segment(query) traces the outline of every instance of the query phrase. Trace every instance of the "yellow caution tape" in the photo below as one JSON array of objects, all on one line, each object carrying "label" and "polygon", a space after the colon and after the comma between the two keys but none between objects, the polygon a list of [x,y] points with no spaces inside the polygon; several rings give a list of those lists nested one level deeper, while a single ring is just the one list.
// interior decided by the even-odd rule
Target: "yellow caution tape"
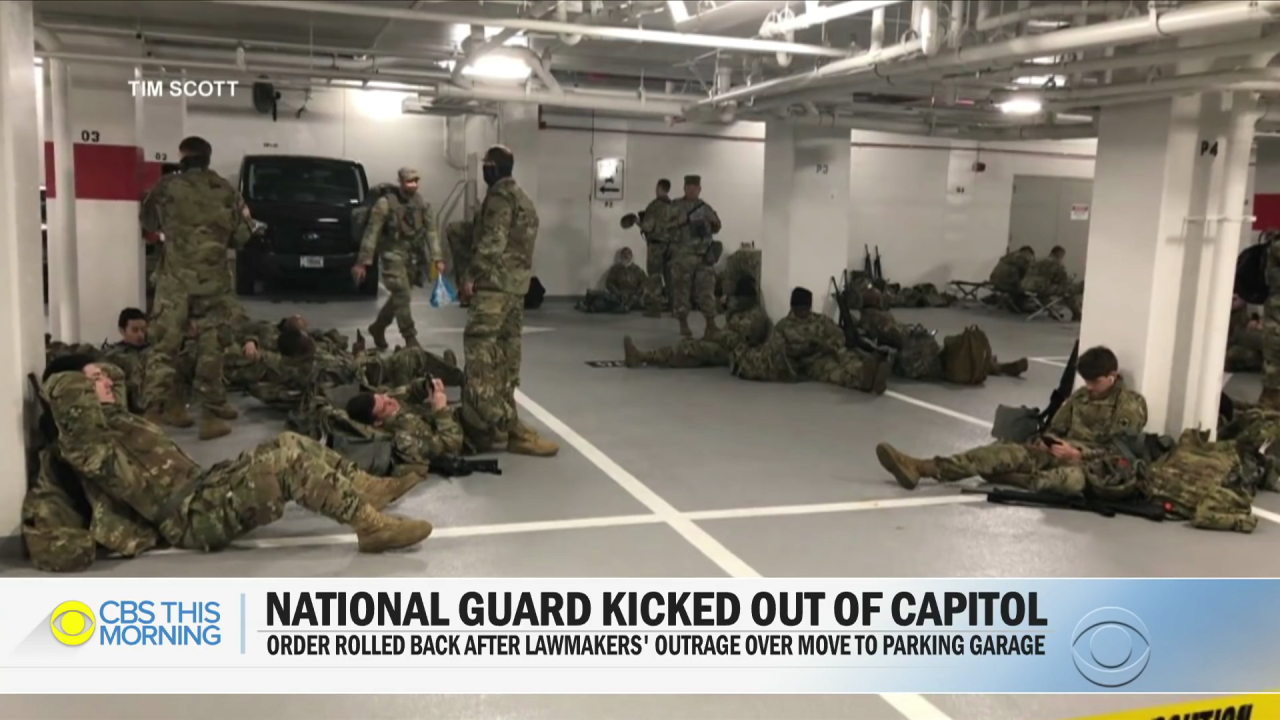
[{"label": "yellow caution tape", "polygon": [[1078,720],[1271,720],[1280,717],[1280,695],[1248,695],[1213,698],[1153,708],[1112,713],[1082,718]]}]

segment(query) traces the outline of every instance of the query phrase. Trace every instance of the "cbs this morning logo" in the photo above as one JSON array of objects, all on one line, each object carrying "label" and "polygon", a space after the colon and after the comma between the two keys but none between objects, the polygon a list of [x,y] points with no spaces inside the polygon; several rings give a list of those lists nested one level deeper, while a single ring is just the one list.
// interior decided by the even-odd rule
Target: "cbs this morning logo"
[{"label": "cbs this morning logo", "polygon": [[1113,688],[1122,687],[1136,680],[1145,670],[1152,655],[1148,629],[1140,618],[1130,611],[1116,607],[1103,607],[1088,613],[1077,625],[1072,635],[1071,650],[1076,668],[1085,679],[1100,687]]},{"label": "cbs this morning logo", "polygon": [[101,646],[216,646],[221,643],[220,604],[216,601],[145,601],[113,600],[103,602],[95,612],[87,603],[72,600],[61,603],[53,611],[50,621],[50,632],[61,645],[82,646],[97,637]]}]

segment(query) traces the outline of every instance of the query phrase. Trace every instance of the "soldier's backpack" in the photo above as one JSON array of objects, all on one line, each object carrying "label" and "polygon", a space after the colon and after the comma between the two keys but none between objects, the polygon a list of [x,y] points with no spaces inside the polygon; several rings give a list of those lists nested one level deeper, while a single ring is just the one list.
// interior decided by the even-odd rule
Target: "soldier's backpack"
[{"label": "soldier's backpack", "polygon": [[[1250,532],[1256,524],[1256,518],[1252,519],[1251,506],[1247,495],[1239,488],[1241,467],[1234,442],[1209,442],[1207,434],[1191,428],[1183,432],[1173,450],[1154,464],[1144,484],[1143,491],[1150,500],[1162,504],[1168,515],[1192,521],[1196,527]],[[1227,493],[1240,494],[1237,499]]]},{"label": "soldier's backpack", "polygon": [[366,472],[376,476],[389,476],[394,468],[394,449],[393,440],[386,433],[362,424],[352,419],[343,410],[329,409],[328,414],[329,432],[327,442],[328,446]]},{"label": "soldier's backpack", "polygon": [[399,207],[398,186],[390,183],[382,183],[371,188],[359,206],[352,210],[352,220],[351,224],[353,237],[356,243],[362,242],[369,220],[372,208],[380,198],[387,197],[392,206],[393,211]]},{"label": "soldier's backpack", "polygon": [[872,280],[865,272],[846,270],[845,273],[842,291],[847,308],[852,311],[861,310],[864,305],[864,293],[874,287]]},{"label": "soldier's backpack", "polygon": [[1248,303],[1258,305],[1265,303],[1268,295],[1268,287],[1266,281],[1266,270],[1268,250],[1270,245],[1268,235],[1264,234],[1257,243],[1243,250],[1238,257],[1234,282],[1234,292]]},{"label": "soldier's backpack", "polygon": [[546,295],[546,289],[540,281],[537,276],[532,276],[529,287],[524,299],[524,309],[537,309],[541,307]]},{"label": "soldier's backpack", "polygon": [[900,377],[913,380],[934,379],[942,376],[942,350],[935,338],[935,333],[919,325],[909,325],[902,328],[902,345],[896,354],[894,361],[894,373]]},{"label": "soldier's backpack", "polygon": [[983,331],[975,325],[967,328],[960,334],[946,337],[943,342],[942,355],[943,378],[948,382],[966,385],[979,385],[984,383],[993,361],[993,354],[989,340]]}]

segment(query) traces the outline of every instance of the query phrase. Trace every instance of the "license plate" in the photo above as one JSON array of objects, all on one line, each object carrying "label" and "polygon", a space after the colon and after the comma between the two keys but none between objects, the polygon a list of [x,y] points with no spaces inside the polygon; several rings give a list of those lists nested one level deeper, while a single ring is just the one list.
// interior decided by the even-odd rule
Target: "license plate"
[{"label": "license plate", "polygon": [[305,256],[300,258],[300,265],[304,268],[315,268],[320,269],[324,267],[324,258],[317,256]]}]

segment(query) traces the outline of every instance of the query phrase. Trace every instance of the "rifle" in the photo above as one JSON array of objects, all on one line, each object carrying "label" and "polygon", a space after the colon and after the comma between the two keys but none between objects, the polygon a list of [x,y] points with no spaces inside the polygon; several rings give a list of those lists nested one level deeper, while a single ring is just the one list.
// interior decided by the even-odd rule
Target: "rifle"
[{"label": "rifle", "polygon": [[1155,522],[1162,522],[1165,518],[1164,508],[1155,504],[1139,501],[1124,501],[1105,499],[1088,494],[1071,497],[1048,493],[1021,490],[1003,489],[962,488],[961,494],[979,494],[986,495],[988,503],[1012,506],[1033,506],[1093,512],[1108,518],[1122,515],[1142,518]]},{"label": "rifle", "polygon": [[870,250],[869,245],[864,244],[864,257],[863,272],[869,279],[874,280],[876,276],[875,269]]},{"label": "rifle", "polygon": [[839,287],[834,276],[829,279],[837,305],[839,317],[839,325],[844,334],[847,349],[858,349],[874,354],[886,354],[886,350],[863,337],[859,331],[848,304],[845,292],[849,286],[848,270],[844,270],[844,289]]},{"label": "rifle", "polygon": [[875,257],[873,265],[874,273],[874,279],[879,282],[883,283],[884,279],[882,269],[880,253],[877,245],[875,252]]},{"label": "rifle", "polygon": [[464,477],[476,473],[484,473],[498,475],[502,475],[502,470],[498,467],[498,459],[469,459],[458,457],[445,457],[431,461],[430,470],[444,477]]},{"label": "rifle", "polygon": [[1038,419],[1042,432],[1051,423],[1053,418],[1064,403],[1071,395],[1073,391],[1079,351],[1079,341],[1077,340],[1061,377],[1059,386],[1052,392],[1050,402]]}]

